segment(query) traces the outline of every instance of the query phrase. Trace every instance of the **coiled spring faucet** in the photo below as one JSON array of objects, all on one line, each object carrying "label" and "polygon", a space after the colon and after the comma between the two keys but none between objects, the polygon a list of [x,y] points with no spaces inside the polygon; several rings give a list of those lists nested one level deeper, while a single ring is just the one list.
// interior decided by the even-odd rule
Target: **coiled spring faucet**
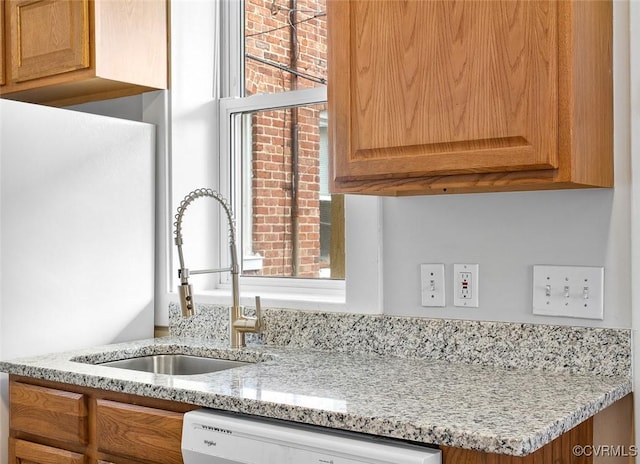
[{"label": "coiled spring faucet", "polygon": [[[261,329],[261,316],[260,297],[256,296],[256,317],[249,317],[244,315],[242,308],[239,304],[239,267],[237,253],[235,223],[231,207],[221,194],[211,189],[200,188],[189,193],[181,202],[175,216],[175,243],[177,247],[180,267],[179,272],[180,284],[178,289],[183,317],[192,317],[195,313],[192,288],[188,281],[190,274],[201,274],[225,272],[230,272],[232,277],[232,297],[233,301],[231,309],[230,328],[231,348],[237,348],[245,346],[245,333],[258,333]],[[185,266],[182,248],[183,243],[182,236],[182,220],[187,207],[195,200],[202,197],[209,197],[215,199],[220,205],[224,211],[229,225],[229,244],[231,259],[231,266],[227,268],[195,270],[190,272]]]}]

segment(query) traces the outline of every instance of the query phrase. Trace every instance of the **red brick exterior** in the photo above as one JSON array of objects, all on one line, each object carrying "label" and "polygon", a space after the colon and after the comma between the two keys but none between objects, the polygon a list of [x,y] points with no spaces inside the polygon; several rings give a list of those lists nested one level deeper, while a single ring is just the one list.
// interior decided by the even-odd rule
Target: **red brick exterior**
[{"label": "red brick exterior", "polygon": [[[325,105],[310,107],[268,111],[253,114],[252,119],[253,173],[252,187],[253,197],[253,251],[264,257],[262,270],[256,275],[278,276],[318,277],[320,269],[319,150],[320,146],[319,117]],[[304,74],[326,79],[326,31],[325,0],[245,0],[245,54],[297,70]],[[273,93],[315,86],[319,84],[264,63],[248,56],[245,61],[246,95]],[[293,125],[297,119],[297,209],[293,203],[294,168],[291,163],[295,153],[292,149]],[[297,265],[295,269],[292,262],[294,240],[298,242]],[[292,44],[294,29],[298,41]],[[296,12],[289,10],[295,5]]]}]

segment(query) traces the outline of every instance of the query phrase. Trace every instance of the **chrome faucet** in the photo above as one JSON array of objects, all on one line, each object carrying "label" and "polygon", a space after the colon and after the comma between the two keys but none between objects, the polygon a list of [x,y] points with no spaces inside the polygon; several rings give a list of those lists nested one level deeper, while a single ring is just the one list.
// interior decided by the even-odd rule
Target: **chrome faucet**
[{"label": "chrome faucet", "polygon": [[[243,310],[239,303],[239,287],[238,283],[239,271],[236,243],[236,231],[232,211],[230,206],[221,194],[211,189],[200,188],[190,192],[181,202],[175,216],[175,243],[178,249],[179,262],[180,266],[179,271],[180,284],[178,288],[183,317],[192,317],[195,313],[192,288],[188,280],[190,275],[224,272],[230,272],[232,277],[232,303],[230,319],[230,328],[231,348],[237,348],[245,346],[245,333],[258,333],[261,329],[261,312],[260,297],[256,296],[256,317],[249,317],[243,314]],[[182,248],[182,224],[183,216],[188,206],[196,199],[201,197],[210,197],[216,200],[222,207],[227,217],[229,228],[229,243],[231,259],[231,266],[227,268],[195,270],[190,271],[185,267]]]}]

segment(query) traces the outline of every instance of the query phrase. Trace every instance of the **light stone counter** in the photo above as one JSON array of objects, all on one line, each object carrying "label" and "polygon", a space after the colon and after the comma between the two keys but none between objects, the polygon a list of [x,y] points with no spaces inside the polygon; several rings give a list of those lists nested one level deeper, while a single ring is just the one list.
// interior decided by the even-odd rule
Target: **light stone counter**
[{"label": "light stone counter", "polygon": [[[587,372],[560,371],[457,362],[449,360],[403,357],[356,351],[321,351],[312,348],[261,346],[232,351],[218,341],[177,337],[168,337],[10,361],[0,362],[0,371],[13,374],[181,402],[220,409],[427,443],[521,456],[532,452],[629,393],[632,387],[629,375],[597,375]],[[98,362],[156,353],[181,353],[257,362],[241,367],[215,373],[189,376],[158,375],[90,364]]]}]

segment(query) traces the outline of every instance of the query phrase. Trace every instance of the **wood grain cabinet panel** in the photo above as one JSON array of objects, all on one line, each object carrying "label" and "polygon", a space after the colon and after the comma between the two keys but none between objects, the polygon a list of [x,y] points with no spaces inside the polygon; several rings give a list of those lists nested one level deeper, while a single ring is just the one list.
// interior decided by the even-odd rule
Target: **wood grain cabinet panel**
[{"label": "wood grain cabinet panel", "polygon": [[104,400],[98,400],[96,421],[97,439],[98,450],[105,453],[162,464],[182,463],[181,450],[181,445],[183,414],[164,410]]},{"label": "wood grain cabinet panel", "polygon": [[5,48],[6,44],[4,28],[4,18],[5,0],[0,0],[0,86],[4,86],[6,82],[5,63]]},{"label": "wood grain cabinet panel", "polygon": [[166,0],[122,0],[4,0],[5,24],[3,38],[5,53],[3,61],[6,83],[0,90],[0,96],[16,100],[59,106],[137,94],[152,90],[168,88],[168,5]]},{"label": "wood grain cabinet panel", "polygon": [[86,459],[84,455],[52,447],[17,439],[9,438],[9,464],[86,464]]},{"label": "wood grain cabinet panel", "polygon": [[63,73],[89,67],[90,62],[89,55],[89,9],[88,0],[64,1],[40,0],[10,0],[9,4],[11,56],[11,74],[16,83]]},{"label": "wood grain cabinet panel", "polygon": [[612,1],[501,0],[425,1],[383,2],[375,0],[328,1],[329,81],[329,120],[333,191],[347,193],[402,194],[543,189],[612,185]]},{"label": "wood grain cabinet panel", "polygon": [[17,382],[10,382],[10,429],[75,444],[86,444],[88,437],[88,410],[85,395]]}]

